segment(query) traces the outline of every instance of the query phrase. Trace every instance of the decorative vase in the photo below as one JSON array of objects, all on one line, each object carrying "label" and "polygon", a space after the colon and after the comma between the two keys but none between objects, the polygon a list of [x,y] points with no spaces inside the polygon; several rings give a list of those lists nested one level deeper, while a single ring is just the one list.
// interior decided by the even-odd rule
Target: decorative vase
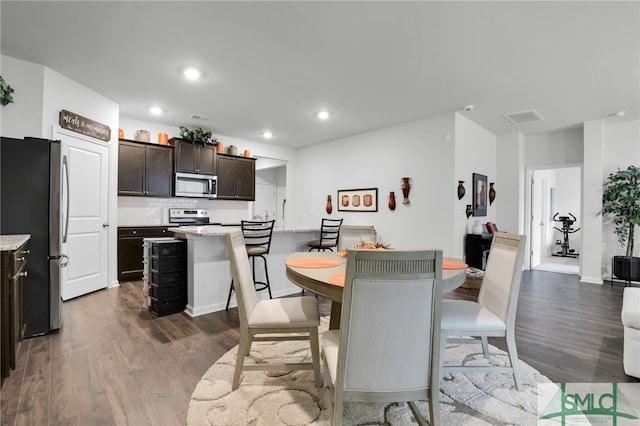
[{"label": "decorative vase", "polygon": [[237,155],[238,153],[237,147],[233,145],[230,145],[227,149],[227,154],[233,155]]},{"label": "decorative vase", "polygon": [[467,205],[466,208],[466,217],[468,218],[473,215],[473,212],[472,205]]},{"label": "decorative vase", "polygon": [[395,195],[393,191],[391,191],[389,195],[389,201],[388,206],[391,211],[395,210],[396,206]]},{"label": "decorative vase", "polygon": [[326,210],[327,214],[331,214],[332,212],[332,199],[331,195],[328,195],[327,198],[326,206]]},{"label": "decorative vase", "polygon": [[158,136],[158,144],[164,145],[168,145],[168,134],[166,133],[159,133]]},{"label": "decorative vase", "polygon": [[410,179],[409,177],[403,177],[402,179],[402,183],[401,187],[403,195],[403,199],[402,203],[405,204],[409,204],[410,202],[409,198],[410,187],[411,189],[410,182],[409,183]]},{"label": "decorative vase", "polygon": [[137,131],[136,131],[134,135],[134,140],[142,142],[150,142],[150,132],[146,130],[142,129]]},{"label": "decorative vase", "polygon": [[465,181],[459,181],[459,184],[457,188],[457,195],[459,200],[461,200],[464,196],[466,192],[464,187],[463,185]]},{"label": "decorative vase", "polygon": [[489,195],[489,199],[490,205],[491,205],[495,199],[496,195],[496,192],[493,186],[494,184],[494,182],[490,182],[490,187],[488,197]]},{"label": "decorative vase", "polygon": [[223,153],[224,148],[222,143],[219,141],[217,141],[216,146],[216,152],[219,153]]}]

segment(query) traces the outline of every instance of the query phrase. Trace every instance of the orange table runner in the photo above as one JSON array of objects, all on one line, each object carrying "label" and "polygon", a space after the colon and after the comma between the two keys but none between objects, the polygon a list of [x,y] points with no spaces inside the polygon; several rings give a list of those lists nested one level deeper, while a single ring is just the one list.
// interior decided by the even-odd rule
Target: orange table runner
[{"label": "orange table runner", "polygon": [[469,266],[466,263],[459,261],[451,259],[443,259],[443,269],[465,269]]},{"label": "orange table runner", "polygon": [[340,287],[344,287],[345,281],[345,273],[339,273],[341,274],[336,274],[329,277],[329,283]]},{"label": "orange table runner", "polygon": [[326,268],[335,267],[341,265],[339,260],[326,259],[304,258],[300,258],[298,259],[291,259],[286,262],[287,266],[293,267],[304,268]]}]

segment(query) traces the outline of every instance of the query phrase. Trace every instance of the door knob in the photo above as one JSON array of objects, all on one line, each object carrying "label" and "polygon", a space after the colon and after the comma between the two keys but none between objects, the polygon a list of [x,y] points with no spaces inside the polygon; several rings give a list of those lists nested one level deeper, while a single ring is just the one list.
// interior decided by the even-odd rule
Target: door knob
[{"label": "door knob", "polygon": [[103,228],[109,227],[110,225],[108,222],[107,223],[103,223]]}]

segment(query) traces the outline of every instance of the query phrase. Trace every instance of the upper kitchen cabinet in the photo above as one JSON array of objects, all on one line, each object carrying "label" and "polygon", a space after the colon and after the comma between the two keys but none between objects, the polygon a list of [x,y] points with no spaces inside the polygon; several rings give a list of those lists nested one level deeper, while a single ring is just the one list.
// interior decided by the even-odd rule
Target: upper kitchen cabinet
[{"label": "upper kitchen cabinet", "polygon": [[172,197],[173,171],[173,147],[125,140],[119,140],[118,186],[118,195],[125,195]]},{"label": "upper kitchen cabinet", "polygon": [[191,173],[207,175],[216,175],[216,145],[204,145],[200,143],[195,143],[179,138],[173,138],[168,142],[175,147],[175,166],[176,172]]},{"label": "upper kitchen cabinet", "polygon": [[217,159],[218,176],[217,183],[217,199],[242,200],[246,200],[251,201],[255,200],[255,159],[224,154],[218,154]]}]

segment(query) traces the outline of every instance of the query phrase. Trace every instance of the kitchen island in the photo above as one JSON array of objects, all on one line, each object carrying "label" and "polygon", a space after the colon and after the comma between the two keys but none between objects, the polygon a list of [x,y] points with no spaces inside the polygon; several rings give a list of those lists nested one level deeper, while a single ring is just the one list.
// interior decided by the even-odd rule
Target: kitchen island
[{"label": "kitchen island", "polygon": [[[176,238],[186,239],[187,243],[187,306],[185,312],[193,317],[225,309],[231,280],[231,273],[226,243],[226,236],[229,232],[240,229],[241,227],[209,225],[187,226],[169,228]],[[308,250],[307,242],[319,238],[319,227],[289,227],[275,226],[273,233],[270,251],[267,257],[271,290],[273,297],[280,297],[300,292],[300,288],[289,281],[286,275],[285,258],[292,253]],[[256,280],[264,282],[264,268],[256,267]],[[268,298],[268,292],[262,291],[257,293],[259,298]],[[231,306],[236,306],[235,294],[231,299]]]}]

